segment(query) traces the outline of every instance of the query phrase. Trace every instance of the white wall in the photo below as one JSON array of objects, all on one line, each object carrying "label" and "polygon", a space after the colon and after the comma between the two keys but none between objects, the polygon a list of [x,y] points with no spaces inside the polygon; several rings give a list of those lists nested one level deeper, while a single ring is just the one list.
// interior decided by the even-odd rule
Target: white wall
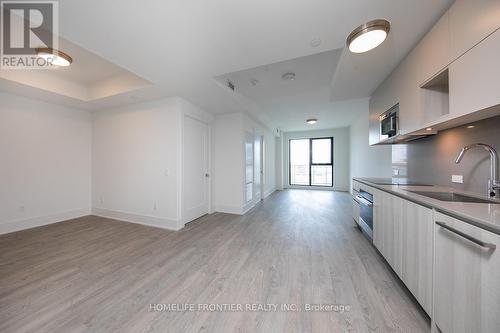
[{"label": "white wall", "polygon": [[392,176],[392,146],[369,146],[369,129],[368,106],[366,112],[357,119],[350,128],[350,153],[351,177],[368,177],[387,178]]},{"label": "white wall", "polygon": [[139,104],[111,110],[100,111],[93,113],[92,170],[92,200],[93,214],[144,223],[166,228],[176,229],[178,218],[178,164],[179,154],[178,143],[180,132],[178,124],[180,123],[176,98]]},{"label": "white wall", "polygon": [[334,128],[336,129],[316,130],[307,131],[287,132],[283,133],[283,180],[285,188],[298,188],[302,189],[307,188],[314,189],[318,189],[318,187],[299,186],[298,187],[290,186],[288,177],[289,173],[288,168],[289,170],[289,140],[292,139],[306,138],[325,137],[334,137],[334,184],[333,188],[320,188],[325,190],[348,191],[350,184],[350,139],[349,128]]},{"label": "white wall", "polygon": [[244,182],[244,147],[242,130],[243,126],[243,115],[239,113],[224,114],[215,116],[215,122],[213,139],[214,145],[214,170],[213,174],[214,194],[214,209],[220,212],[237,213],[241,213],[244,196],[242,188],[242,179]]},{"label": "white wall", "polygon": [[0,234],[87,215],[90,213],[91,155],[91,117],[89,112],[50,104],[5,93],[0,93]]},{"label": "white wall", "polygon": [[111,110],[100,111],[93,114],[93,137],[92,144],[93,162],[92,201],[93,213],[97,215],[177,230],[183,227],[181,203],[182,165],[181,151],[182,143],[182,118],[187,114],[209,123],[213,120],[212,116],[190,103],[180,98],[170,98],[164,100],[138,104]]},{"label": "white wall", "polygon": [[215,119],[214,134],[214,206],[215,211],[238,214],[242,214],[252,207],[257,203],[254,199],[250,204],[245,204],[245,172],[244,139],[245,131],[264,136],[265,153],[264,160],[264,196],[266,197],[276,190],[276,181],[275,162],[276,158],[275,143],[275,138],[273,134],[270,130],[247,115],[242,113],[227,114],[217,115]]}]

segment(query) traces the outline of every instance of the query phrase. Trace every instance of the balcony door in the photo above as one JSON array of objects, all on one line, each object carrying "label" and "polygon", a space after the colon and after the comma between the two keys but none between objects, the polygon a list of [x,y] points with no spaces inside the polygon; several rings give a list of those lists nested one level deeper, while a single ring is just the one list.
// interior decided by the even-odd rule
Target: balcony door
[{"label": "balcony door", "polygon": [[333,187],[333,137],[325,138],[289,139],[289,184],[295,186],[308,186]]}]

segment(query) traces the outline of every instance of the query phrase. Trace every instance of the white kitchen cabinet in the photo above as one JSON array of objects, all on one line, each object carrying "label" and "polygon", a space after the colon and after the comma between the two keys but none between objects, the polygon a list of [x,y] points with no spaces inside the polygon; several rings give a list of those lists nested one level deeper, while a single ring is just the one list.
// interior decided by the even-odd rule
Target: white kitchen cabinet
[{"label": "white kitchen cabinet", "polygon": [[357,193],[355,191],[353,194],[352,206],[353,212],[353,219],[355,222],[357,226],[359,223],[360,207],[360,204],[354,199],[354,195],[355,197]]},{"label": "white kitchen cabinet", "polygon": [[376,90],[371,96],[369,104],[369,115],[370,129],[369,136],[371,145],[380,142],[380,124],[379,117],[395,105],[399,103],[399,134],[406,134],[409,130],[414,128],[421,121],[421,117],[419,113],[419,84],[417,75],[419,71],[416,65],[417,58],[410,54]]},{"label": "white kitchen cabinet", "polygon": [[403,199],[402,228],[402,279],[407,287],[412,293],[427,313],[431,315],[432,303],[432,272],[433,250],[433,210]]},{"label": "white kitchen cabinet", "polygon": [[354,191],[358,192],[360,191],[360,187],[361,185],[358,181],[354,180],[352,182],[352,186]]},{"label": "white kitchen cabinet", "polygon": [[448,10],[438,21],[433,27],[423,38],[417,46],[412,52],[417,59],[416,67],[418,68],[417,79],[420,85],[429,80],[449,65],[451,61],[450,46],[449,13]]},{"label": "white kitchen cabinet", "polygon": [[432,303],[432,270],[433,248],[433,213],[431,209],[427,208],[386,192],[374,190],[374,234],[373,241],[375,246],[383,256],[394,271],[401,279],[427,313],[431,315]]},{"label": "white kitchen cabinet", "polygon": [[500,104],[500,91],[499,87],[500,69],[499,54],[500,56],[500,29],[495,32],[471,50],[450,65],[449,72],[450,78],[449,83],[450,109],[452,114],[459,116],[481,110]]},{"label": "white kitchen cabinet", "polygon": [[388,223],[384,229],[384,256],[387,260],[392,268],[401,279],[403,278],[402,273],[402,254],[403,256],[402,246],[403,214],[403,201],[401,198],[388,194],[386,201],[387,202],[386,209],[384,213],[384,223]]},{"label": "white kitchen cabinet", "polygon": [[402,81],[402,76],[397,73],[393,73],[377,88],[370,98],[369,105],[369,145],[377,144],[381,140],[380,135],[380,122],[379,118],[380,116],[398,103],[402,90],[400,89]]},{"label": "white kitchen cabinet", "polygon": [[500,104],[500,94],[498,88],[498,77],[500,77],[500,66],[498,62],[500,51],[500,0],[457,0],[432,28],[375,91],[371,97],[369,107],[369,119],[370,123],[369,138],[370,145],[380,143],[379,116],[397,103],[400,107],[399,128],[402,135],[419,133],[427,127],[439,127],[443,129],[458,125],[456,118],[462,117],[464,123],[481,119],[498,114],[494,112],[481,113],[477,112]]},{"label": "white kitchen cabinet", "polygon": [[[500,236],[490,232],[440,213],[436,213],[434,229],[435,237],[434,305],[433,318],[433,332],[437,326],[444,333],[478,332],[479,333],[500,332],[500,253],[498,248],[494,249],[489,247],[500,247]],[[436,223],[444,223],[446,227],[454,229],[450,230]],[[477,241],[488,243],[480,245]],[[472,240],[465,238],[472,236]],[[457,233],[462,233],[465,237]]]},{"label": "white kitchen cabinet", "polygon": [[450,41],[451,55],[453,61],[462,55],[500,27],[500,1],[496,0],[456,0],[449,10],[449,19]]},{"label": "white kitchen cabinet", "polygon": [[375,246],[400,278],[402,277],[402,253],[401,249],[402,243],[402,199],[385,192],[377,190],[374,196],[374,244]]},{"label": "white kitchen cabinet", "polygon": [[384,210],[384,202],[387,196],[385,192],[373,189],[370,189],[373,196],[373,242],[374,246],[378,249],[380,253],[383,253],[384,237],[384,229],[385,225],[383,212]]}]

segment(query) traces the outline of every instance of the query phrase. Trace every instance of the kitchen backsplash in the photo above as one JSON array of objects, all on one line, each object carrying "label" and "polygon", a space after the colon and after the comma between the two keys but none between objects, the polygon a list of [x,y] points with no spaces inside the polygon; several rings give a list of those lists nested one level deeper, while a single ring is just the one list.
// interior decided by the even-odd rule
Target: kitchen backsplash
[{"label": "kitchen backsplash", "polygon": [[[473,149],[466,152],[460,164],[455,164],[455,160],[462,147],[474,143],[485,143],[494,147],[500,155],[500,116],[499,116],[439,132],[437,135],[421,139],[402,145],[392,145],[392,165],[394,177],[406,178],[412,181],[424,182],[429,184],[446,186],[468,191],[480,193],[487,193],[487,182],[490,177],[490,157],[488,152],[482,149]],[[463,175],[463,184],[451,183],[452,175]]]}]

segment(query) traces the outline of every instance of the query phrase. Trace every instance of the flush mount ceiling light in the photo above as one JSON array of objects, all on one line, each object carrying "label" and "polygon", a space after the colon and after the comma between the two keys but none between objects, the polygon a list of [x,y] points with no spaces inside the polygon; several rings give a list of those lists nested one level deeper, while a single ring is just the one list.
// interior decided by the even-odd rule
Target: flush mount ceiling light
[{"label": "flush mount ceiling light", "polygon": [[47,62],[52,64],[52,65],[64,67],[70,66],[73,60],[72,59],[69,55],[61,51],[50,48],[37,48],[36,50],[37,56],[46,60]]},{"label": "flush mount ceiling light", "polygon": [[348,37],[346,42],[348,47],[351,52],[356,53],[363,53],[373,49],[383,43],[387,36],[390,30],[390,24],[387,20],[381,19],[375,19],[364,24],[358,27],[352,31]]},{"label": "flush mount ceiling light", "polygon": [[287,73],[286,73],[282,75],[282,79],[286,80],[290,80],[291,81],[295,79],[296,75],[295,73],[289,72]]},{"label": "flush mount ceiling light", "polygon": [[432,127],[428,127],[427,129],[426,127],[426,131],[431,131],[434,129]]},{"label": "flush mount ceiling light", "polygon": [[313,118],[309,119],[307,119],[306,122],[311,125],[315,124],[317,123],[317,119]]}]

